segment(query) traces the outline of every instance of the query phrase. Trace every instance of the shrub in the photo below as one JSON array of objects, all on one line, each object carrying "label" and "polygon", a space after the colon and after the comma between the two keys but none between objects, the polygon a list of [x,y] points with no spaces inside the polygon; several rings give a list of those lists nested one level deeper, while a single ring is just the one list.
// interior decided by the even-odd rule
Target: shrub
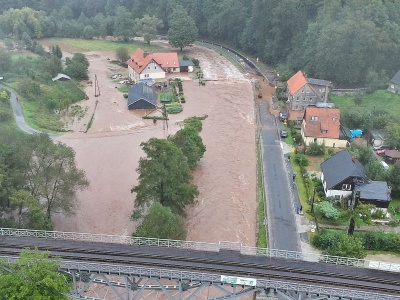
[{"label": "shrub", "polygon": [[7,110],[0,110],[0,122],[10,122],[13,118],[13,116],[11,112]]},{"label": "shrub", "polygon": [[173,106],[167,107],[167,112],[170,114],[175,114],[180,113],[183,109],[181,105],[175,105],[177,106]]},{"label": "shrub", "polygon": [[123,96],[124,98],[128,98],[128,93],[124,93]]},{"label": "shrub", "polygon": [[325,154],[325,144],[318,144],[317,142],[313,142],[308,145],[306,152],[306,154],[313,156],[320,156]]},{"label": "shrub", "polygon": [[328,219],[332,219],[337,220],[339,217],[339,212],[333,205],[333,204],[328,201],[324,201],[322,202],[316,206],[316,211],[323,215],[324,217]]},{"label": "shrub", "polygon": [[309,161],[307,157],[303,154],[297,154],[295,155],[294,156],[294,161],[301,167],[305,167],[309,165]]}]

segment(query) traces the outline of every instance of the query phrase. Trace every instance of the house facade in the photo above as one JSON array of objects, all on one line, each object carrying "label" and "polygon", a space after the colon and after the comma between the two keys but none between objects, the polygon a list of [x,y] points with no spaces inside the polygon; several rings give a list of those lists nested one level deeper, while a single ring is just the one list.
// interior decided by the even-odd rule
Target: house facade
[{"label": "house facade", "polygon": [[343,148],[348,146],[350,138],[349,133],[340,125],[340,110],[335,108],[310,106],[306,107],[301,127],[301,133],[303,141],[306,145],[313,143],[324,144],[328,147],[339,148]]},{"label": "house facade", "polygon": [[131,56],[127,62],[128,66],[128,76],[133,82],[137,83],[144,79],[151,79],[155,80],[160,79],[165,79],[167,73],[171,73],[180,72],[178,56],[176,52],[160,53],[156,53],[150,54],[145,52],[141,49],[137,49]]},{"label": "house facade", "polygon": [[359,192],[361,202],[367,204],[372,204],[380,208],[387,208],[391,200],[390,191],[391,191],[386,182],[380,181],[373,181],[368,178],[368,175],[365,169],[359,161],[347,150],[343,150],[338,152],[330,158],[321,163],[321,179],[326,197],[332,197],[338,201],[344,198],[349,200],[350,205],[354,191]]},{"label": "house facade", "polygon": [[315,105],[319,102],[327,103],[329,100],[329,94],[331,86],[331,82],[324,80],[319,79],[307,78],[302,71],[298,71],[297,73],[290,78],[287,82],[287,87],[288,99],[287,101],[289,110],[296,111],[300,111],[304,110],[307,106],[311,105]]},{"label": "house facade", "polygon": [[389,84],[388,91],[395,93],[400,93],[400,69],[390,81]]}]

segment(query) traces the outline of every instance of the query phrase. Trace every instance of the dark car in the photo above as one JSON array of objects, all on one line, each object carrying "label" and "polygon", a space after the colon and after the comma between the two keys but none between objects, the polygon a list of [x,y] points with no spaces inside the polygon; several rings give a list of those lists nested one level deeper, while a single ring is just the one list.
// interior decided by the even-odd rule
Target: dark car
[{"label": "dark car", "polygon": [[279,118],[281,122],[282,120],[282,122],[288,119],[288,116],[286,112],[282,111],[280,112],[279,113]]},{"label": "dark car", "polygon": [[285,138],[289,135],[288,134],[286,130],[281,130],[280,132],[280,136],[283,138]]}]

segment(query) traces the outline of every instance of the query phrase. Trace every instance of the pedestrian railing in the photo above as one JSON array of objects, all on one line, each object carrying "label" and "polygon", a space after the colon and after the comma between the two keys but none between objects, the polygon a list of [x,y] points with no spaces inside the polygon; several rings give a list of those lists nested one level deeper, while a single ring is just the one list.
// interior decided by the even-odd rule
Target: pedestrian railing
[{"label": "pedestrian railing", "polygon": [[326,255],[315,253],[311,253],[265,248],[250,247],[237,242],[220,241],[219,243],[211,243],[188,241],[125,236],[70,232],[50,231],[4,228],[0,228],[0,236],[7,236],[54,239],[59,240],[70,240],[88,242],[114,243],[142,246],[146,246],[165,247],[200,251],[217,252],[221,250],[228,250],[237,251],[244,255],[263,256],[274,258],[288,259],[348,266],[363,268],[377,269],[394,272],[400,272],[400,264],[360,259]]}]

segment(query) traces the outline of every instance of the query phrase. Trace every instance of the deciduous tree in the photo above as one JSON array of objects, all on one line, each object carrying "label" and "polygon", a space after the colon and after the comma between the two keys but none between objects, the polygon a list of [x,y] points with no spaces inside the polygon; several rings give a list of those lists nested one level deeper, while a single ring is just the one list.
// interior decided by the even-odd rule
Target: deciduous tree
[{"label": "deciduous tree", "polygon": [[130,13],[125,7],[119,6],[116,10],[114,36],[121,38],[124,42],[127,42],[130,38],[134,37],[134,33],[133,29],[134,27],[134,21]]},{"label": "deciduous tree", "polygon": [[150,15],[146,14],[141,18],[136,18],[135,21],[135,25],[134,30],[137,36],[139,36],[143,37],[145,42],[149,44],[150,44],[151,40],[155,39],[156,37],[157,31],[158,29],[163,27],[163,22],[159,19],[153,15],[154,16],[148,16]]},{"label": "deciduous tree", "polygon": [[139,225],[133,236],[167,239],[186,240],[186,231],[184,223],[182,217],[173,213],[171,208],[163,206],[158,202],[154,202],[150,208],[148,213],[145,217],[141,225]]},{"label": "deciduous tree", "polygon": [[153,202],[158,202],[164,206],[170,207],[173,212],[182,215],[186,215],[184,210],[187,205],[194,204],[195,198],[198,194],[197,187],[191,183],[192,177],[186,158],[180,149],[168,140],[153,138],[146,142],[140,144],[147,156],[140,159],[139,166],[137,170],[139,174],[139,184],[131,190],[136,193],[135,206],[138,211],[150,207]]},{"label": "deciduous tree", "polygon": [[127,62],[129,58],[130,57],[128,48],[126,47],[118,47],[116,50],[116,56],[120,63],[123,64]]},{"label": "deciduous tree", "polygon": [[59,259],[50,258],[49,253],[29,250],[23,250],[20,255],[19,259],[16,263],[9,264],[2,262],[0,264],[0,299],[26,300],[27,299],[58,300],[69,299],[65,294],[69,292],[72,287],[68,278],[63,274],[59,273],[60,263]]},{"label": "deciduous tree", "polygon": [[47,217],[50,220],[53,213],[60,212],[67,214],[73,214],[76,204],[76,194],[77,190],[85,189],[89,184],[84,172],[76,167],[75,158],[75,153],[73,149],[61,143],[53,143],[46,134],[41,134],[35,138],[31,146],[33,154],[25,173],[26,185],[32,196],[43,202]]},{"label": "deciduous tree", "polygon": [[181,51],[185,47],[190,45],[195,42],[198,34],[198,30],[194,21],[187,13],[185,9],[181,6],[178,6],[169,17],[169,22],[168,39],[170,44],[175,47],[179,47]]}]

